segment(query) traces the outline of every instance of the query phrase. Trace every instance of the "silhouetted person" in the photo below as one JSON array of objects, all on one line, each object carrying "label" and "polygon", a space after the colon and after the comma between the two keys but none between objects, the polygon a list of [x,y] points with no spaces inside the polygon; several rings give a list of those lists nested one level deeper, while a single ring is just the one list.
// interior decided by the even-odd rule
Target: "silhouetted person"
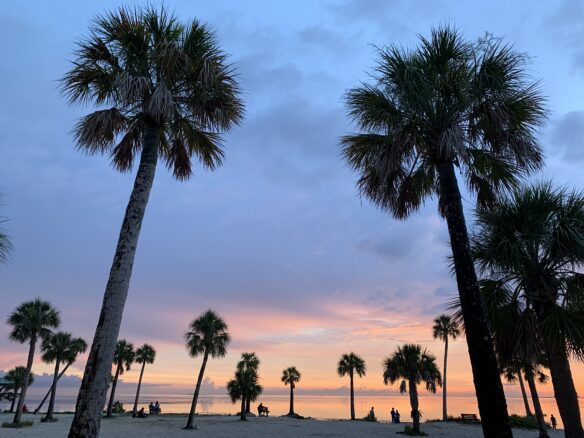
[{"label": "silhouetted person", "polygon": [[553,429],[556,429],[557,427],[557,421],[553,414],[550,417],[550,421]]},{"label": "silhouetted person", "polygon": [[149,407],[149,413],[152,414],[154,413],[154,408],[155,410],[154,403],[152,402],[150,402]]},{"label": "silhouetted person", "polygon": [[263,403],[260,403],[260,405],[258,405],[258,416],[263,416],[261,415],[269,416],[269,409],[268,407],[263,405]]},{"label": "silhouetted person", "polygon": [[375,417],[374,407],[371,407],[369,414],[370,419],[373,420]]},{"label": "silhouetted person", "polygon": [[159,414],[161,413],[161,409],[160,405],[158,401],[157,400],[154,406],[154,412],[155,414]]},{"label": "silhouetted person", "polygon": [[392,423],[396,423],[396,419],[395,416],[396,412],[394,408],[392,406],[391,413],[391,421]]},{"label": "silhouetted person", "polygon": [[138,412],[137,415],[138,418],[147,418],[148,413],[147,415],[145,412],[145,410],[143,406]]},{"label": "silhouetted person", "polygon": [[401,416],[398,410],[396,410],[395,413],[395,423],[400,423],[400,418]]}]

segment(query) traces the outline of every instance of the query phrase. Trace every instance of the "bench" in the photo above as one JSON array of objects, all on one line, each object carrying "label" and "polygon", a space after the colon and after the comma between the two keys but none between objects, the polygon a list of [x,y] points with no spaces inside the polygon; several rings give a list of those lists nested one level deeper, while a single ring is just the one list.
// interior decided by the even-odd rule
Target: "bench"
[{"label": "bench", "polygon": [[476,414],[472,414],[462,413],[461,415],[461,419],[463,423],[467,423],[468,422],[476,424],[480,424],[480,421]]}]

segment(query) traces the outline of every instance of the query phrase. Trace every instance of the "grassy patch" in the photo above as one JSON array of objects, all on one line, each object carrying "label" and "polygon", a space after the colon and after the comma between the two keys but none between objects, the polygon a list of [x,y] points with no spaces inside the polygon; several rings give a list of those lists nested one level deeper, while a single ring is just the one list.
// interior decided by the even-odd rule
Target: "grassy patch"
[{"label": "grassy patch", "polygon": [[6,422],[2,423],[2,427],[5,428],[19,428],[30,427],[34,425],[33,421],[21,421],[20,423]]},{"label": "grassy patch", "polygon": [[401,434],[409,436],[427,436],[428,434],[422,431],[421,431],[418,433],[414,432],[413,427],[409,425],[406,425],[403,432],[398,432],[396,433]]},{"label": "grassy patch", "polygon": [[[513,414],[514,415],[510,415],[510,423],[512,427],[520,428],[525,429],[530,429],[534,430],[538,429],[538,424],[537,420],[535,416],[531,416],[527,417],[525,416],[521,416]],[[546,423],[546,425],[549,429],[550,425]]]}]

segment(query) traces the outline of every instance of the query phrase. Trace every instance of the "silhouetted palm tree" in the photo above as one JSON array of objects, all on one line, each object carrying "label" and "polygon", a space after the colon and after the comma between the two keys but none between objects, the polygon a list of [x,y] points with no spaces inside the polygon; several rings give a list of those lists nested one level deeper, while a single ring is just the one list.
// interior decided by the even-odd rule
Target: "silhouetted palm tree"
[{"label": "silhouetted palm tree", "polygon": [[366,375],[366,366],[364,360],[353,352],[347,354],[343,354],[337,365],[337,371],[340,377],[349,376],[350,380],[350,402],[351,420],[355,420],[354,391],[354,375],[357,374],[360,378]]},{"label": "silhouetted palm tree", "polygon": [[435,357],[419,345],[411,344],[406,344],[397,348],[391,356],[384,359],[383,368],[383,378],[385,384],[393,384],[399,380],[401,380],[399,391],[403,394],[409,392],[414,433],[420,434],[420,416],[417,387],[420,383],[424,382],[428,391],[436,393],[436,386],[440,386],[442,381],[440,372],[437,367]]},{"label": "silhouetted palm tree", "polygon": [[235,403],[239,400],[241,400],[240,413],[240,421],[246,421],[246,400],[250,399],[252,394],[256,393],[260,394],[263,390],[262,386],[258,384],[259,377],[256,369],[237,366],[234,377],[234,378],[227,382],[227,391],[233,403]]},{"label": "silhouetted palm tree", "polygon": [[243,118],[243,105],[234,70],[209,27],[194,20],[183,24],[164,8],[147,7],[123,8],[96,17],[92,24],[90,35],[79,42],[72,67],[62,79],[62,90],[71,103],[87,103],[102,108],[80,119],[75,128],[76,146],[90,154],[107,154],[118,171],[130,171],[135,161],[139,161],[133,189],[127,206],[105,292],[99,320],[84,374],[69,437],[97,437],[100,425],[100,412],[105,400],[112,360],[126,300],[142,222],[153,183],[159,157],[178,180],[188,179],[193,173],[193,156],[205,168],[212,170],[221,165],[224,156],[221,133],[228,131]]},{"label": "silhouetted palm tree", "polygon": [[[37,341],[47,339],[52,333],[50,329],[57,328],[60,324],[59,312],[51,306],[51,304],[37,298],[32,301],[25,302],[19,305],[16,309],[9,317],[7,322],[12,328],[10,335],[11,340],[21,343],[29,342],[29,350],[26,368],[23,378],[24,382],[28,381],[31,372]],[[21,420],[23,405],[25,401],[28,385],[22,385],[15,415],[13,420],[13,424],[18,424]]]},{"label": "silhouetted palm tree", "polygon": [[135,361],[137,363],[141,363],[142,365],[134,404],[133,409],[133,416],[137,416],[137,409],[139,401],[140,390],[145,367],[146,364],[151,364],[154,362],[156,355],[154,348],[148,344],[144,344],[136,350]]},{"label": "silhouetted palm tree", "polygon": [[189,331],[185,335],[185,339],[186,347],[191,357],[197,357],[202,354],[203,358],[197,381],[189,415],[185,429],[193,429],[193,422],[200,390],[208,358],[210,356],[214,358],[224,357],[226,354],[226,348],[231,339],[229,334],[227,325],[223,319],[213,310],[209,309],[196,319],[192,321],[189,327]]},{"label": "silhouetted palm tree", "polygon": [[518,382],[519,384],[526,413],[526,416],[533,416],[529,403],[523,379],[520,368],[515,365],[509,365],[502,370],[503,376],[508,383],[514,383]]},{"label": "silhouetted palm tree", "polygon": [[[0,230],[0,263],[4,263],[8,260],[8,255],[12,249],[12,245],[8,236],[1,227]],[[0,216],[0,225],[6,220]]]},{"label": "silhouetted palm tree", "polygon": [[477,231],[473,239],[473,252],[479,266],[484,273],[507,285],[511,293],[520,298],[526,309],[524,318],[528,318],[538,336],[532,336],[533,349],[537,349],[542,345],[551,374],[555,397],[567,437],[584,437],[577,394],[570,369],[569,354],[584,358],[584,326],[581,322],[584,312],[582,293],[584,286],[584,276],[579,273],[584,265],[584,194],[555,189],[548,183],[517,189],[512,195],[498,202],[494,209],[477,211]]},{"label": "silhouetted palm tree", "polygon": [[[258,374],[260,361],[258,357],[253,353],[242,353],[242,358],[237,365],[237,369],[241,369],[244,370],[249,369],[253,370]],[[251,413],[251,402],[256,401],[261,393],[261,386],[258,385],[249,392],[245,398],[246,415]]]},{"label": "silhouetted palm tree", "polygon": [[[66,365],[57,377],[57,382],[62,377],[70,366],[70,365],[74,363],[77,358],[78,354],[86,352],[87,347],[87,343],[81,338],[76,338],[72,340],[73,344],[69,352],[69,356],[62,361],[66,363]],[[52,385],[41,401],[37,407],[34,412],[35,415],[40,411],[46,400],[52,393]]]},{"label": "silhouetted palm tree", "polygon": [[[11,400],[10,414],[14,412],[15,403],[19,396],[19,390],[20,392],[25,381],[26,367],[24,366],[18,366],[8,371],[4,378],[11,383],[9,385],[6,389],[9,391],[8,396]],[[30,386],[34,381],[34,377],[32,373],[29,373],[28,386]]]},{"label": "silhouetted palm tree", "polygon": [[62,332],[58,332],[51,335],[43,341],[41,348],[42,353],[42,361],[48,364],[55,362],[55,366],[52,385],[50,391],[51,392],[49,406],[45,417],[40,421],[57,421],[53,416],[57,385],[59,377],[59,371],[61,363],[72,363],[82,347],[84,351],[86,347],[85,342],[79,338],[73,338],[72,333]]},{"label": "silhouetted palm tree", "polygon": [[106,416],[111,418],[112,414],[115,394],[119,376],[123,374],[125,371],[129,371],[135,359],[135,352],[132,344],[123,339],[118,341],[117,342],[112,363],[116,366],[116,371],[112,381],[112,385],[110,395]]},{"label": "silhouetted palm tree", "polygon": [[282,382],[290,386],[290,406],[288,416],[295,416],[294,407],[294,391],[296,384],[301,378],[301,374],[297,369],[293,366],[287,368],[283,370],[283,373],[281,379]]},{"label": "silhouetted palm tree", "polygon": [[483,431],[486,438],[504,438],[512,436],[503,389],[490,335],[480,303],[480,295],[470,247],[457,176],[457,170],[470,191],[476,193],[479,205],[490,205],[501,192],[516,185],[519,178],[542,166],[542,153],[534,134],[545,118],[543,99],[536,85],[528,80],[524,68],[526,57],[491,37],[474,44],[468,42],[452,27],[435,28],[430,39],[420,37],[420,46],[412,51],[396,46],[379,50],[379,62],[374,71],[375,84],[364,84],[346,93],[346,107],[361,132],[343,137],[343,153],[350,166],[359,172],[358,186],[361,194],[398,219],[405,219],[415,212],[429,197],[437,196],[440,213],[447,221],[455,272],[467,330],[467,340]]},{"label": "silhouetted palm tree", "polygon": [[434,319],[433,334],[434,339],[440,339],[445,343],[444,354],[444,363],[442,379],[443,401],[443,421],[447,421],[448,417],[447,410],[447,362],[449,338],[456,339],[460,334],[458,323],[449,315],[443,314]]}]

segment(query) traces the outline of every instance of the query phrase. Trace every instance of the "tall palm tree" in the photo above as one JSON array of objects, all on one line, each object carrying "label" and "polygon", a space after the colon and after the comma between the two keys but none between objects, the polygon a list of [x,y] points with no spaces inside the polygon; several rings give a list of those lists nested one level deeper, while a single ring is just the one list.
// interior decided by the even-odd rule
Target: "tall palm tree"
[{"label": "tall palm tree", "polygon": [[[72,340],[72,345],[68,352],[68,356],[63,360],[66,364],[64,368],[59,372],[57,379],[57,383],[65,373],[70,366],[74,363],[78,355],[85,352],[87,348],[87,343],[81,338],[76,338]],[[53,386],[51,386],[37,407],[34,411],[35,416],[39,412],[42,407],[47,399],[52,393]]]},{"label": "tall palm tree", "polygon": [[420,383],[424,382],[428,391],[436,393],[436,386],[440,386],[442,382],[440,372],[436,364],[436,358],[425,349],[423,351],[421,345],[410,344],[406,344],[397,348],[391,356],[384,359],[383,366],[383,378],[385,384],[393,384],[401,379],[399,390],[401,394],[409,393],[414,433],[420,434],[420,416],[417,387]]},{"label": "tall palm tree", "polygon": [[[260,360],[255,353],[248,353],[244,352],[241,359],[237,365],[237,369],[247,370],[248,369],[254,370],[257,373],[259,369]],[[253,390],[249,392],[245,398],[245,405],[246,415],[251,413],[251,402],[256,400],[262,392],[257,390],[262,388],[258,385],[256,385]]]},{"label": "tall palm tree", "polygon": [[204,313],[190,323],[189,329],[185,334],[185,341],[187,350],[191,357],[197,357],[202,354],[203,358],[197,381],[189,415],[185,429],[193,429],[194,416],[206,366],[209,356],[216,358],[225,357],[227,345],[230,343],[231,338],[228,332],[228,327],[224,320],[215,312],[210,309]]},{"label": "tall palm tree", "polygon": [[[50,303],[40,300],[40,297],[36,299],[20,304],[12,314],[8,318],[7,322],[12,328],[10,335],[11,340],[21,343],[29,342],[29,352],[23,381],[27,382],[31,373],[37,341],[46,339],[52,334],[51,329],[56,328],[60,325],[59,311],[52,307]],[[26,396],[28,385],[22,385],[15,415],[13,420],[13,424],[17,424],[21,422],[22,411]]]},{"label": "tall palm tree", "polygon": [[365,361],[359,356],[352,352],[348,354],[343,354],[337,365],[337,371],[339,376],[342,377],[348,375],[350,379],[350,398],[351,420],[355,420],[354,391],[354,375],[357,374],[360,378],[366,375],[366,368]]},{"label": "tall palm tree", "polygon": [[51,335],[43,341],[41,348],[43,353],[42,358],[43,362],[49,364],[54,362],[55,366],[52,385],[50,391],[51,392],[49,406],[45,417],[40,421],[45,422],[47,421],[52,422],[57,420],[53,416],[54,407],[56,395],[57,384],[59,377],[59,371],[61,363],[70,363],[74,361],[81,347],[86,348],[85,343],[81,338],[73,338],[72,333],[62,332],[58,332]]},{"label": "tall palm tree", "polygon": [[444,361],[442,386],[443,394],[443,421],[447,421],[448,417],[447,410],[447,363],[449,339],[451,337],[454,341],[460,334],[460,330],[457,321],[449,315],[443,314],[434,319],[434,324],[432,328],[434,339],[440,339],[445,343],[444,354]]},{"label": "tall palm tree", "polygon": [[301,373],[295,368],[297,367],[292,366],[284,369],[282,374],[281,381],[286,385],[290,385],[290,406],[288,416],[295,416],[294,405],[294,391],[296,384],[301,378]]},{"label": "tall palm tree", "polygon": [[581,297],[584,286],[584,278],[580,272],[584,264],[584,194],[553,188],[549,182],[518,189],[510,196],[499,201],[494,209],[477,211],[477,231],[473,239],[473,252],[480,269],[486,274],[507,285],[514,294],[522,299],[538,336],[534,339],[541,342],[550,371],[557,405],[564,425],[566,437],[584,437],[578,399],[570,368],[569,356],[584,357],[584,326],[581,322],[584,315],[584,302]]},{"label": "tall palm tree", "polygon": [[151,364],[154,362],[156,355],[154,348],[148,344],[144,344],[136,350],[135,358],[135,362],[142,364],[136,395],[134,404],[133,409],[133,415],[136,417],[142,380],[146,363],[147,364]]},{"label": "tall palm tree", "polygon": [[259,378],[257,370],[253,368],[240,367],[238,363],[235,373],[234,378],[227,382],[227,390],[231,400],[234,404],[239,400],[241,401],[240,414],[240,421],[247,421],[246,403],[253,395],[261,393],[263,390],[262,386],[258,383]]},{"label": "tall palm tree", "polygon": [[123,7],[95,18],[89,36],[78,43],[72,67],[62,79],[62,91],[71,103],[88,103],[102,108],[82,118],[74,129],[77,146],[89,154],[108,154],[116,171],[130,171],[135,161],[139,162],[134,184],[123,220],[95,334],[78,397],[69,437],[97,437],[100,425],[100,412],[106,397],[110,369],[126,300],[142,222],[153,183],[158,159],[162,159],[178,181],[190,178],[193,172],[192,158],[197,159],[203,167],[212,170],[221,165],[224,156],[221,133],[228,131],[243,119],[243,105],[234,70],[209,27],[195,20],[185,23],[165,10],[150,7],[130,9]]},{"label": "tall palm tree", "polygon": [[529,387],[533,403],[539,430],[540,433],[539,438],[549,438],[547,431],[547,424],[546,424],[537,389],[535,381],[537,379],[541,384],[545,384],[550,379],[547,375],[541,371],[539,365],[525,364],[523,371]]},{"label": "tall palm tree", "polygon": [[361,132],[342,138],[343,152],[349,166],[359,172],[358,188],[361,194],[400,220],[409,217],[430,197],[437,196],[440,214],[447,220],[454,267],[467,330],[467,340],[483,431],[487,438],[503,438],[512,436],[503,389],[488,328],[480,302],[480,294],[470,249],[467,229],[457,177],[458,172],[471,192],[476,193],[479,205],[489,205],[502,192],[516,185],[519,178],[542,166],[542,154],[534,133],[545,118],[543,99],[536,85],[527,78],[524,70],[525,56],[492,38],[488,38],[476,44],[467,42],[453,27],[434,28],[430,40],[420,36],[420,44],[415,50],[405,50],[398,46],[379,50],[379,61],[374,73],[375,83],[362,85],[349,91],[345,98],[348,112]]},{"label": "tall palm tree", "polygon": [[114,398],[119,377],[125,371],[129,371],[135,360],[135,352],[132,344],[123,339],[117,342],[112,363],[116,366],[116,371],[113,378],[109,401],[106,416],[108,417],[112,417],[113,406],[115,398]]},{"label": "tall palm tree", "polygon": [[[7,389],[9,391],[9,395],[11,402],[10,413],[14,412],[15,403],[19,396],[19,391],[21,391],[25,381],[26,367],[24,366],[18,366],[8,371],[4,378],[10,382]],[[34,376],[30,372],[28,380],[28,387],[34,383]]]},{"label": "tall palm tree", "polygon": [[520,387],[521,392],[525,410],[528,417],[533,416],[528,400],[524,382],[521,372],[521,369],[516,365],[506,366],[502,371],[502,373],[505,379],[508,383],[513,383],[518,382]]}]

